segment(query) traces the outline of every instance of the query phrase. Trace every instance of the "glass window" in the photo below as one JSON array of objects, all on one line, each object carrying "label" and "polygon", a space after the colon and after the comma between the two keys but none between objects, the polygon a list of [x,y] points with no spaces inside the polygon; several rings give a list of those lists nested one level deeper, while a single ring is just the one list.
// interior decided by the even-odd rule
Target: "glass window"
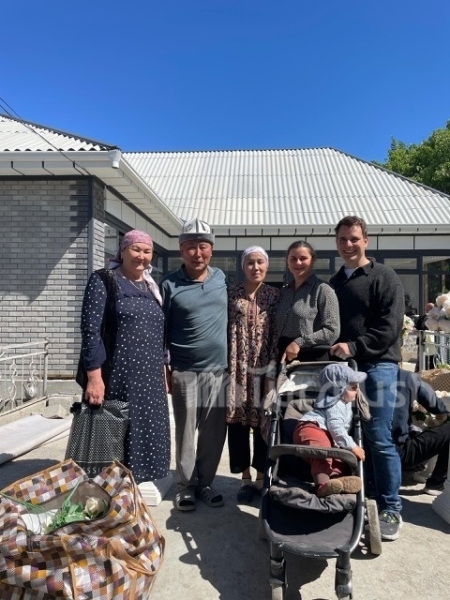
[{"label": "glass window", "polygon": [[405,312],[408,316],[417,315],[419,310],[419,278],[418,274],[407,274],[397,273],[398,276],[403,286],[405,294]]},{"label": "glass window", "polygon": [[279,288],[285,285],[285,274],[280,272],[270,272],[270,269],[265,278],[265,283]]},{"label": "glass window", "polygon": [[171,256],[173,257],[168,257],[168,273],[178,270],[182,263],[182,260],[180,256]]},{"label": "glass window", "polygon": [[236,260],[235,256],[229,257],[217,256],[213,255],[211,261],[211,266],[219,268],[225,272],[230,272],[228,271],[236,272]]},{"label": "glass window", "polygon": [[445,256],[423,256],[423,270],[430,272],[442,271],[449,272],[450,270],[450,258]]},{"label": "glass window", "polygon": [[406,269],[417,270],[417,258],[385,258],[383,263],[396,270]]},{"label": "glass window", "polygon": [[316,258],[315,262],[314,263],[314,269],[320,269],[329,270],[330,268],[330,259],[326,258]]},{"label": "glass window", "polygon": [[441,294],[450,290],[450,272],[446,273],[432,273],[424,274],[423,279],[424,284],[423,295],[424,305],[428,302],[435,302],[437,296]]},{"label": "glass window", "polygon": [[153,279],[158,283],[160,283],[162,279],[163,275],[163,257],[159,256],[154,256],[152,262],[153,267],[152,274]]},{"label": "glass window", "polygon": [[109,225],[104,224],[104,251],[105,267],[108,267],[110,259],[114,257],[119,246],[119,231],[115,228]]},{"label": "glass window", "polygon": [[424,303],[431,302],[435,302],[437,296],[450,290],[450,258],[446,256],[423,256],[423,269],[425,273],[423,279],[424,284],[423,295]]},{"label": "glass window", "polygon": [[335,271],[337,271],[342,267],[344,263],[343,259],[339,256],[335,258]]},{"label": "glass window", "polygon": [[219,268],[223,271],[226,277],[228,284],[233,284],[237,282],[237,275],[236,256],[217,256],[213,255],[211,261],[211,266]]},{"label": "glass window", "polygon": [[119,237],[119,233],[117,229],[106,224],[104,226],[104,242],[105,252],[113,256],[115,255],[118,247]]},{"label": "glass window", "polygon": [[283,255],[283,257],[271,257],[269,254],[269,271],[279,271],[284,272],[286,269],[286,259]]}]

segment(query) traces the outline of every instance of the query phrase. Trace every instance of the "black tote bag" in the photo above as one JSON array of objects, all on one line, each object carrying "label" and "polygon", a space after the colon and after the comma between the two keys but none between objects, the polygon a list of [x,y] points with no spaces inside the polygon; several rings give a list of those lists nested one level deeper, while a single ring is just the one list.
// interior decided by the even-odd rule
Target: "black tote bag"
[{"label": "black tote bag", "polygon": [[91,478],[96,476],[105,467],[115,460],[124,463],[124,457],[125,439],[127,434],[129,421],[129,403],[116,400],[105,400],[101,406],[92,406],[86,402],[75,402],[70,409],[73,414],[73,419],[65,458],[74,460]]}]

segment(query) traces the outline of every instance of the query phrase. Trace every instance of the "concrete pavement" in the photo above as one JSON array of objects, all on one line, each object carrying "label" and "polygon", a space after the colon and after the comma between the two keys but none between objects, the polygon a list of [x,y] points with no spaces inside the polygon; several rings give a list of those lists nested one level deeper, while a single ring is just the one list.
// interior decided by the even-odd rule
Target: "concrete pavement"
[{"label": "concrete pavement", "polygon": [[[258,539],[257,530],[258,503],[248,506],[236,506],[235,497],[239,487],[239,479],[228,472],[228,454],[225,447],[214,486],[224,494],[225,506],[221,508],[210,508],[199,501],[196,511],[188,513],[177,512],[173,504],[176,488],[175,483],[160,505],[151,509],[154,520],[166,539],[165,561],[153,587],[151,597],[160,600],[172,600],[180,596],[183,600],[271,600],[271,591],[268,583],[269,563],[268,543]],[[363,541],[352,557],[354,600],[409,600],[421,598],[448,598],[450,586],[450,526],[430,508],[434,498],[420,493],[423,483],[402,487],[401,494],[404,505],[403,516],[404,524],[398,541],[383,543],[383,553],[377,557],[370,555]],[[336,598],[334,591],[335,560],[321,561],[293,556],[287,556],[288,589],[285,600],[331,600]],[[30,475],[63,459],[67,440],[59,440],[40,447],[0,467],[0,489],[20,478]]]}]

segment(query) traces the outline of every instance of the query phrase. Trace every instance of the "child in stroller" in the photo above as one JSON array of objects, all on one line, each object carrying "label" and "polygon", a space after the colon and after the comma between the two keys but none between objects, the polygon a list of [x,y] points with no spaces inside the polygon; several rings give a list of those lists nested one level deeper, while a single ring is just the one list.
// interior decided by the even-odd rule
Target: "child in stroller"
[{"label": "child in stroller", "polygon": [[[328,396],[339,397],[349,388],[364,380],[364,374],[358,373],[355,361],[351,358],[347,364],[339,362],[303,362],[295,361],[284,368],[278,378],[276,392],[265,405],[266,413],[270,413],[270,424],[268,434],[268,455],[260,513],[260,535],[270,543],[270,584],[272,588],[272,600],[284,600],[287,585],[285,553],[325,559],[336,558],[335,592],[339,600],[351,600],[353,596],[352,575],[350,558],[361,538],[367,517],[366,543],[373,554],[381,554],[381,539],[376,502],[365,498],[362,482],[363,463],[351,449],[333,446],[328,438],[323,446],[292,443],[296,427],[302,428],[303,416],[314,409],[314,404],[321,392],[320,373],[330,365],[346,366],[345,375],[350,378],[342,391],[335,393],[330,388]],[[337,494],[317,496],[317,483],[311,473],[311,467],[315,459],[338,459],[346,464],[358,485],[358,492],[344,492],[344,483]],[[339,401],[339,408],[354,408],[352,435],[355,446],[361,447],[361,417],[370,418],[359,397],[357,402],[351,402],[347,405]],[[331,482],[333,473],[325,472]]]},{"label": "child in stroller", "polygon": [[[360,447],[348,433],[353,420],[353,413],[352,402],[355,402],[359,391],[359,384],[368,377],[364,372],[358,372],[343,364],[329,364],[324,367],[319,375],[319,382],[321,389],[313,405],[313,409],[304,414],[299,420],[293,435],[294,444],[310,446],[327,447],[337,447],[349,449],[359,460],[364,460],[365,456],[364,450]],[[361,490],[362,484],[360,477],[345,474],[350,472],[346,464],[341,460],[334,458],[304,458],[311,466],[311,474],[316,487],[316,493],[318,497],[323,497],[338,493],[356,493]]]}]

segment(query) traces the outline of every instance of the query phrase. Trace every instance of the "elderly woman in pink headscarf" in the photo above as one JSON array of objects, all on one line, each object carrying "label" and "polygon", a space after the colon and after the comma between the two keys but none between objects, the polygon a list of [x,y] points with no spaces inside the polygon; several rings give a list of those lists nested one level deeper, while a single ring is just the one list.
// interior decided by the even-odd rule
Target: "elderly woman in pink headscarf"
[{"label": "elderly woman in pink headscarf", "polygon": [[168,475],[170,459],[170,429],[164,369],[164,319],[158,287],[150,275],[153,252],[153,240],[145,231],[132,230],[125,234],[115,257],[110,263],[109,269],[100,269],[91,275],[85,291],[81,322],[82,341],[81,362],[85,375],[83,383],[83,400],[94,407],[103,405],[114,399],[126,403],[129,410],[129,426],[125,441],[124,463],[132,471],[137,483],[158,480]]},{"label": "elderly woman in pink headscarf", "polygon": [[[274,377],[277,352],[274,325],[274,313],[280,290],[264,283],[269,264],[268,255],[262,247],[252,246],[243,251],[241,264],[245,277],[243,282],[230,287],[228,298],[228,359],[229,382],[227,389],[227,406],[228,440],[231,473],[242,473],[242,483],[237,495],[238,503],[250,503],[254,494],[262,489],[267,446],[261,434],[260,425],[260,408],[261,400],[269,378]],[[256,470],[256,480],[252,483],[251,466]],[[251,438],[253,442],[253,454],[250,447]]]}]

